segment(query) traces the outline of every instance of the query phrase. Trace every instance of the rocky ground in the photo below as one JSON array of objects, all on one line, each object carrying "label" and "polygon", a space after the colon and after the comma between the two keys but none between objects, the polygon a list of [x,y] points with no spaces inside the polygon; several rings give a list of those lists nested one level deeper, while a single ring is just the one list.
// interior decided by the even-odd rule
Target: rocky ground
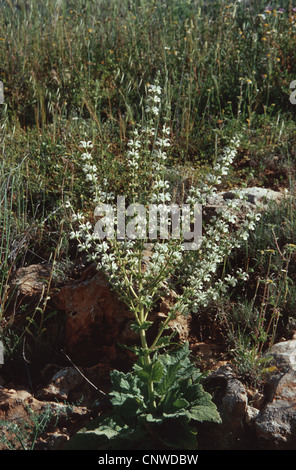
[{"label": "rocky ground", "polygon": [[[271,352],[273,358],[272,367],[273,371],[265,383],[263,390],[250,390],[237,378],[229,365],[222,365],[209,374],[204,384],[205,388],[211,392],[222,418],[222,424],[198,424],[200,450],[257,450],[296,450],[296,427],[296,338],[275,345]],[[11,448],[18,449],[29,448],[32,444],[31,439],[35,438],[34,450],[61,450],[73,434],[100,413],[108,409],[108,401],[103,393],[108,393],[108,381],[102,366],[98,365],[89,368],[63,367],[48,365],[42,375],[50,377],[46,385],[32,393],[28,387],[20,386],[13,388],[2,380],[0,391],[1,450]]]}]

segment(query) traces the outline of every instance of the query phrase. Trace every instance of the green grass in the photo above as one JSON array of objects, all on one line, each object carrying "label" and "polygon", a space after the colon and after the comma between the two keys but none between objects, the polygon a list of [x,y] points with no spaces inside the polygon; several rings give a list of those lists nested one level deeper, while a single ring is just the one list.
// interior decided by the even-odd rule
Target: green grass
[{"label": "green grass", "polygon": [[[0,5],[0,78],[4,85],[5,104],[0,106],[0,313],[0,318],[12,319],[9,304],[13,294],[7,288],[10,275],[20,266],[43,261],[65,262],[75,256],[75,247],[71,246],[67,237],[68,221],[62,203],[69,197],[78,209],[88,210],[88,196],[77,162],[79,141],[85,138],[94,142],[95,158],[103,178],[107,174],[114,190],[122,193],[127,190],[123,157],[130,131],[143,117],[143,100],[148,82],[152,84],[158,72],[164,89],[162,108],[172,128],[172,148],[169,154],[169,165],[190,173],[192,167],[200,171],[210,165],[223,143],[239,131],[242,136],[238,159],[232,167],[227,185],[261,185],[275,189],[293,187],[296,156],[295,107],[289,101],[289,85],[296,77],[296,15],[288,1],[283,1],[270,12],[265,11],[266,1],[248,2],[170,0],[166,2],[142,0],[108,0],[36,1],[1,0]],[[283,214],[268,213],[267,218],[258,228],[242,258],[251,270],[265,265],[255,264],[258,253],[274,246],[273,232],[265,229],[272,223],[277,236],[287,244],[295,244],[295,207],[290,206]],[[295,277],[293,273],[287,303],[293,311]],[[282,329],[289,329],[295,320],[288,313],[281,322]],[[275,273],[281,269],[278,254]],[[264,270],[259,275],[265,279]],[[286,8],[280,13],[278,7]]]}]

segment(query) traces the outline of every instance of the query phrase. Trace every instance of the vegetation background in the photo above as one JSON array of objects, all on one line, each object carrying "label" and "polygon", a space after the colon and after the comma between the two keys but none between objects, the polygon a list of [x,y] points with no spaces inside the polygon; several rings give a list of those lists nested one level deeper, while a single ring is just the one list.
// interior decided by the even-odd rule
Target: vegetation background
[{"label": "vegetation background", "polygon": [[[218,331],[225,345],[225,350],[237,368],[239,374],[253,384],[259,381],[262,371],[261,355],[275,340],[291,337],[296,325],[295,253],[296,235],[294,181],[296,152],[295,107],[290,101],[290,83],[296,79],[296,3],[285,0],[268,5],[264,1],[142,0],[47,0],[40,2],[33,0],[1,0],[0,5],[0,78],[4,85],[5,103],[0,106],[0,306],[1,333],[8,357],[16,355],[27,336],[28,357],[38,365],[46,363],[61,340],[61,319],[50,302],[52,282],[65,280],[76,255],[76,247],[69,239],[70,223],[63,203],[69,198],[78,210],[88,211],[88,193],[77,163],[79,141],[92,139],[102,180],[107,174],[115,192],[128,191],[123,158],[130,132],[143,115],[143,102],[148,84],[153,82],[158,72],[164,88],[162,110],[171,127],[172,146],[169,155],[169,166],[184,177],[208,171],[220,148],[238,131],[242,136],[238,156],[222,189],[245,185],[287,190],[292,197],[280,206],[271,206],[242,251],[227,260],[225,267],[237,264],[248,272],[249,280],[243,291],[234,290],[216,305],[198,315],[199,333],[208,336]],[[9,282],[19,267],[54,261],[50,282],[37,307],[14,303]]]}]

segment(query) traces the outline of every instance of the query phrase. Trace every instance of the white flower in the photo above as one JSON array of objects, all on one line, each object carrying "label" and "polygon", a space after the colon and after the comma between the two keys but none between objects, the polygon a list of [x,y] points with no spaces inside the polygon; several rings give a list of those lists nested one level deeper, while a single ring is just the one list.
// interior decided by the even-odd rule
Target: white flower
[{"label": "white flower", "polygon": [[139,167],[139,165],[137,161],[133,160],[128,160],[128,164],[129,166],[135,168],[133,169],[138,169]]},{"label": "white flower", "polygon": [[249,236],[248,232],[243,232],[241,236],[242,239],[244,240],[248,240]]},{"label": "white flower", "polygon": [[79,239],[77,238],[81,237],[82,233],[79,231],[72,231],[70,234],[70,239]]},{"label": "white flower", "polygon": [[96,176],[92,174],[86,174],[86,181],[91,182],[96,180]]},{"label": "white flower", "polygon": [[161,100],[159,96],[156,95],[152,97],[152,101],[155,103],[160,103]]},{"label": "white flower", "polygon": [[137,150],[133,149],[129,151],[128,150],[127,154],[129,157],[139,159],[140,157],[139,152]]},{"label": "white flower", "polygon": [[135,147],[133,148],[137,149],[141,147],[141,142],[138,140],[136,140],[130,139],[127,145],[131,147]]},{"label": "white flower", "polygon": [[245,281],[249,279],[249,275],[245,272],[242,271],[242,268],[239,268],[236,273],[237,273],[238,277],[243,280]]},{"label": "white flower", "polygon": [[162,130],[163,134],[165,134],[169,135],[171,131],[170,127],[168,127],[165,125],[164,124]]},{"label": "white flower", "polygon": [[151,93],[161,94],[162,89],[161,88],[160,86],[154,85],[149,85],[148,90]]},{"label": "white flower", "polygon": [[237,284],[237,280],[232,276],[228,274],[225,278],[225,281],[232,285],[233,287]]},{"label": "white flower", "polygon": [[90,160],[92,159],[92,155],[90,153],[86,152],[81,155],[81,159],[84,161],[86,160]]},{"label": "white flower", "polygon": [[93,146],[93,145],[91,141],[80,141],[79,145],[80,144],[83,148],[92,148]]},{"label": "white flower", "polygon": [[159,160],[163,160],[163,161],[167,159],[167,155],[166,152],[163,151],[159,149],[158,149],[154,151],[154,155],[156,159],[157,157]]},{"label": "white flower", "polygon": [[79,213],[75,214],[72,214],[72,220],[75,221],[80,221],[85,219],[83,218],[85,218],[83,214]]},{"label": "white flower", "polygon": [[170,146],[170,142],[168,138],[163,138],[164,137],[160,138],[157,138],[156,145],[158,145],[162,147],[168,147]]}]

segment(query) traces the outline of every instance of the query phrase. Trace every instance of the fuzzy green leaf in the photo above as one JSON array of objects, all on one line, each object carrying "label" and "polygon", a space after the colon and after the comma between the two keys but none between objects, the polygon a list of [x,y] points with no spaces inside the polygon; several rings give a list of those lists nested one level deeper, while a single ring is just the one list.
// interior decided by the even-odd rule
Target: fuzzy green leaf
[{"label": "fuzzy green leaf", "polygon": [[103,446],[107,445],[108,440],[112,439],[118,436],[124,429],[128,430],[128,428],[122,420],[122,419],[116,416],[108,416],[103,419],[99,419],[95,420],[95,423],[91,422],[90,426],[82,429],[74,435],[66,446],[66,450],[96,450]]},{"label": "fuzzy green leaf", "polygon": [[[114,416],[107,417],[96,422],[92,421],[92,426],[76,435],[75,440],[84,446],[84,440],[90,439],[90,449],[116,449],[133,448],[139,444],[147,448],[159,448],[159,443],[171,449],[196,449],[196,430],[190,425],[191,421],[202,421],[221,422],[219,414],[210,394],[204,390],[200,380],[202,375],[190,361],[188,344],[176,351],[161,355],[155,354],[151,363],[147,366],[144,355],[140,356],[131,373],[126,374],[115,370],[111,371],[112,389],[110,393]],[[151,403],[148,394],[148,384],[151,380],[154,384],[156,409],[151,411]]]},{"label": "fuzzy green leaf", "polygon": [[146,365],[143,362],[142,365],[140,361],[134,366],[134,369],[138,377],[146,383],[149,381],[155,382],[159,382],[162,378],[164,372],[164,368],[161,362],[159,361]]},{"label": "fuzzy green leaf", "polygon": [[164,371],[164,368],[161,362],[159,361],[158,361],[152,365],[152,369],[150,378],[151,378],[152,381],[156,383],[160,381],[162,379]]},{"label": "fuzzy green leaf", "polygon": [[190,408],[190,410],[186,413],[189,418],[196,421],[201,422],[211,422],[222,423],[221,418],[217,410],[216,406],[212,403],[207,406],[208,407],[202,406],[198,406]]}]

